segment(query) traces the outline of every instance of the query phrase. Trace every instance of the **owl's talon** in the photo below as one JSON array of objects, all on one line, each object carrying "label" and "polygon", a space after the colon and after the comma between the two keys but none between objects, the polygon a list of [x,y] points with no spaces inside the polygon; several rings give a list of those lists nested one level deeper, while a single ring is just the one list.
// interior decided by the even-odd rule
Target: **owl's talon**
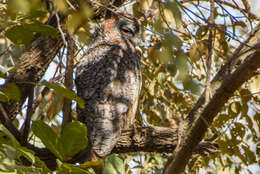
[{"label": "owl's talon", "polygon": [[89,167],[98,169],[102,169],[103,166],[102,163],[98,160],[94,161],[88,161],[82,164],[80,164],[80,167],[84,167],[85,168]]}]

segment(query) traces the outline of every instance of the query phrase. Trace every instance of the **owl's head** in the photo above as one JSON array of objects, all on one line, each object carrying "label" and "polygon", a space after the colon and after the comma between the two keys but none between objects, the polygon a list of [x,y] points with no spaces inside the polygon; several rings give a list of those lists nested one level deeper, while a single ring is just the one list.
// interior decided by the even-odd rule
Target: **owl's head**
[{"label": "owl's head", "polygon": [[122,40],[129,41],[135,45],[139,45],[139,44],[141,41],[141,34],[142,32],[140,22],[135,18],[132,15],[121,13],[117,14],[115,14],[111,17],[110,18],[105,20],[102,24],[103,30],[104,28],[104,33],[109,41],[109,42],[116,43],[124,41]]}]

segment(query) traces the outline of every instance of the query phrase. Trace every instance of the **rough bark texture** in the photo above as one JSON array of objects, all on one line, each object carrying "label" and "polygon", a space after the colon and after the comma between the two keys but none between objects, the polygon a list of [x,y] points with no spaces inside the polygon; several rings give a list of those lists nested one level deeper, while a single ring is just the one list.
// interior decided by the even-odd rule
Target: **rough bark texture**
[{"label": "rough bark texture", "polygon": [[[178,137],[178,130],[170,128],[162,127],[141,127],[137,128],[129,129],[123,131],[116,145],[112,151],[112,153],[118,153],[141,152],[139,151],[148,152],[156,152],[160,153],[164,152],[169,153],[173,151],[176,147],[178,142],[177,135]],[[34,151],[36,156],[37,156],[46,163],[47,167],[53,170],[55,170],[57,166],[56,159],[57,159],[48,149],[44,148],[39,148],[29,144],[26,147]],[[217,145],[214,143],[207,142],[203,142],[198,145],[194,152],[200,154],[206,154],[210,153],[209,149],[217,149]],[[78,162],[73,160],[74,162]]]},{"label": "rough bark texture", "polygon": [[198,102],[197,107],[189,114],[188,119],[196,121],[188,124],[192,127],[185,133],[185,137],[182,140],[179,147],[176,148],[173,154],[174,158],[167,168],[165,169],[164,174],[179,174],[183,172],[187,163],[191,157],[192,153],[195,148],[203,138],[207,130],[209,124],[209,127],[213,121],[213,120],[222,107],[228,100],[232,95],[241,85],[252,77],[257,69],[260,68],[260,51],[256,51],[256,52],[252,54],[247,57],[243,64],[242,64],[231,74],[226,76],[223,80],[218,82],[214,81],[213,86],[215,82],[221,84],[216,86],[221,86],[214,90],[213,91],[213,96],[208,103],[204,103],[206,98],[202,97]]},{"label": "rough bark texture", "polygon": [[124,153],[140,151],[153,152],[172,152],[173,149],[175,149],[178,138],[177,140],[178,133],[177,135],[177,129],[173,129],[162,127],[142,127],[136,129],[124,130],[121,135],[120,138],[112,152],[113,153]]},{"label": "rough bark texture", "polygon": [[53,59],[59,50],[62,46],[62,42],[59,38],[58,40],[54,39],[40,37],[33,41],[30,47],[23,53],[19,59],[19,63],[17,67],[15,72],[11,74],[10,78],[8,79],[6,83],[12,83],[12,82],[16,83],[20,90],[21,94],[20,103],[17,107],[15,103],[8,104],[3,103],[5,109],[10,119],[14,119],[20,110],[20,105],[22,105],[27,97],[31,88],[35,86],[43,76],[50,63]]},{"label": "rough bark texture", "polygon": [[21,136],[17,129],[12,125],[11,121],[16,118],[16,116],[20,111],[21,107],[30,93],[31,89],[38,83],[43,76],[49,64],[53,59],[59,50],[62,46],[62,42],[59,38],[58,40],[54,39],[40,37],[33,41],[30,47],[21,55],[19,59],[19,63],[15,70],[7,80],[5,84],[11,83],[15,83],[19,88],[21,95],[19,104],[12,101],[8,103],[0,103],[2,105],[6,115],[9,117],[9,121],[5,119],[3,112],[0,112],[0,119],[2,124],[6,126],[8,129],[16,138],[19,142],[21,140]]}]

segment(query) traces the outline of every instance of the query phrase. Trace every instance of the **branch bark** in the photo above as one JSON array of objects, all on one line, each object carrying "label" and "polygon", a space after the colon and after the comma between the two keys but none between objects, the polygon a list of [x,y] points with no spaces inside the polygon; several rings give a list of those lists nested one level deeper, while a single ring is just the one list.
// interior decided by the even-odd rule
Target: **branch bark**
[{"label": "branch bark", "polygon": [[[74,40],[71,38],[69,38],[68,41],[68,48],[67,46],[68,53],[66,59],[67,57],[66,63],[66,67],[65,78],[64,83],[67,89],[72,90],[73,88],[73,70],[74,62],[75,46]],[[72,115],[71,115],[72,110],[71,105],[72,107],[72,101],[69,99],[64,98],[63,108],[62,111],[63,113],[62,128],[64,128],[66,124],[72,121]]]},{"label": "branch bark", "polygon": [[[156,152],[160,153],[164,152],[169,153],[173,151],[176,147],[178,142],[178,130],[170,128],[162,127],[139,127],[139,128],[124,130],[123,131],[116,145],[111,153],[125,153],[142,151],[145,152]],[[46,163],[47,167],[51,169],[51,170],[55,170],[57,166],[56,159],[57,159],[48,149],[44,148],[39,148],[29,144],[26,147],[34,151],[36,156]],[[214,149],[218,148],[216,144],[207,142],[203,142],[195,149],[194,153],[203,154],[210,153],[207,148]],[[78,161],[74,161],[75,163]]]},{"label": "branch bark", "polygon": [[[167,168],[165,168],[164,174],[171,174],[169,173],[179,174],[183,172],[192,154],[192,152],[202,139],[207,131],[208,125],[210,126],[212,124],[213,120],[221,109],[222,107],[239,87],[253,76],[255,71],[260,67],[260,51],[256,50],[255,52],[247,57],[243,64],[242,64],[231,74],[226,75],[222,81],[217,80],[220,75],[217,73],[216,78],[212,80],[213,91],[213,96],[207,104],[205,101],[205,96],[203,95],[199,100],[194,108],[188,116],[188,124],[190,128],[185,133],[185,137],[181,141],[180,146],[176,148],[173,154],[174,158]],[[221,72],[223,73],[226,71],[222,70]]]}]

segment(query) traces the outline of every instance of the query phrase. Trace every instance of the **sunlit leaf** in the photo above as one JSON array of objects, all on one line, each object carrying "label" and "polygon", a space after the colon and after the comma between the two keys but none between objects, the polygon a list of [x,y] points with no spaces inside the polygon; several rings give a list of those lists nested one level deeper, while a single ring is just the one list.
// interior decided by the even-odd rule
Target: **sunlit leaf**
[{"label": "sunlit leaf", "polygon": [[70,34],[74,34],[80,27],[83,23],[83,19],[84,20],[81,14],[77,12],[78,13],[74,13],[68,16],[68,19],[66,23],[67,29]]},{"label": "sunlit leaf", "polygon": [[20,145],[18,141],[16,139],[7,129],[7,128],[4,127],[3,124],[0,124],[0,144],[6,144],[10,145],[14,147],[20,147]]},{"label": "sunlit leaf", "polygon": [[155,80],[151,82],[148,88],[148,90],[150,94],[150,95],[154,96],[155,94],[155,89],[156,81]]},{"label": "sunlit leaf", "polygon": [[25,15],[29,13],[31,5],[29,1],[30,0],[10,0],[6,1],[8,2],[8,14],[13,17],[15,17],[17,15],[21,14]]},{"label": "sunlit leaf", "polygon": [[219,114],[215,120],[214,120],[213,124],[217,126],[218,127],[219,127],[223,126],[226,122],[232,118],[233,117],[228,116],[230,115],[224,114]]},{"label": "sunlit leaf", "polygon": [[54,2],[56,6],[58,11],[64,13],[66,13],[68,9],[68,2],[67,4],[66,0],[54,0]]},{"label": "sunlit leaf", "polygon": [[54,38],[58,38],[59,36],[58,30],[48,25],[46,25],[39,23],[34,23],[32,24],[28,24],[16,25],[8,29],[7,29],[6,33],[5,33],[8,38],[9,39],[15,44],[22,44],[26,46],[28,46],[37,34],[39,34],[43,36],[48,36]]},{"label": "sunlit leaf", "polygon": [[181,27],[182,23],[182,14],[179,8],[177,3],[176,2],[168,1],[166,5],[164,6],[171,11],[173,15],[176,25],[176,27]]},{"label": "sunlit leaf", "polygon": [[203,41],[202,41],[195,43],[191,45],[191,48],[189,52],[190,60],[193,62],[195,62],[201,59],[202,59],[203,56],[207,57],[208,53],[207,45],[207,41],[205,40]]},{"label": "sunlit leaf", "polygon": [[209,28],[207,24],[207,26],[202,25],[204,26],[200,26],[197,31],[196,34],[196,36],[200,39],[202,39],[207,33]]},{"label": "sunlit leaf", "polygon": [[172,27],[174,20],[174,18],[171,10],[167,9],[164,9],[163,13],[164,15],[164,17],[166,21],[165,21],[167,24],[165,27],[166,28],[168,28],[168,25],[171,27]]},{"label": "sunlit leaf", "polygon": [[167,64],[172,62],[173,60],[173,58],[169,50],[164,48],[162,48],[162,50],[158,52],[156,52],[157,54],[156,53],[157,61],[158,59],[160,63],[163,64],[167,65]]},{"label": "sunlit leaf", "polygon": [[86,147],[88,142],[87,137],[87,130],[86,126],[82,123],[77,121],[67,124],[65,127],[62,131],[60,139],[58,145],[64,159],[66,160],[72,157],[76,154],[82,150],[84,150]]},{"label": "sunlit leaf", "polygon": [[260,128],[260,113],[256,113],[253,118],[254,118],[254,120],[256,123],[258,127],[259,130]]},{"label": "sunlit leaf", "polygon": [[79,106],[79,107],[84,108],[84,101],[78,96],[77,95],[74,91],[69,90],[57,84],[53,84],[46,81],[45,81],[41,83],[43,84],[41,85],[44,85],[52,89],[53,89],[59,94],[69,99],[74,100],[76,101]]},{"label": "sunlit leaf", "polygon": [[153,0],[140,0],[140,5],[142,9],[146,11],[147,10],[149,10],[153,2]]},{"label": "sunlit leaf", "polygon": [[172,34],[168,34],[164,37],[163,38],[162,42],[163,46],[164,46],[170,50],[172,50],[174,48],[181,48],[182,44],[182,42],[180,38],[178,36],[171,33]]},{"label": "sunlit leaf", "polygon": [[245,132],[246,130],[244,125],[240,123],[234,123],[234,127],[235,126],[231,131],[231,134],[233,131],[233,134],[235,137],[240,136],[238,137],[244,138],[245,134]]},{"label": "sunlit leaf", "polygon": [[166,74],[162,72],[160,72],[160,74],[159,72],[157,76],[158,82],[158,83],[162,84],[163,83],[166,81]]},{"label": "sunlit leaf", "polygon": [[87,32],[84,28],[80,27],[82,28],[79,28],[79,29],[75,34],[78,36],[79,40],[85,44],[89,44],[91,41],[91,36],[90,38],[91,34],[90,35],[89,31],[91,29],[87,28],[88,30]]},{"label": "sunlit leaf", "polygon": [[11,100],[15,100],[13,101],[19,102],[20,100],[21,94],[19,89],[15,83],[7,83],[2,89],[2,91],[4,94],[8,99],[8,101]]},{"label": "sunlit leaf", "polygon": [[65,163],[61,163],[61,165],[59,166],[57,170],[57,174],[93,174],[93,172],[91,172],[87,169],[82,168],[78,166],[76,166],[73,164]]},{"label": "sunlit leaf", "polygon": [[260,75],[256,75],[258,76],[255,76],[251,79],[249,83],[250,89],[251,92],[254,93],[259,93],[259,94],[254,94],[257,95],[260,97],[260,80]]},{"label": "sunlit leaf", "polygon": [[177,68],[175,64],[167,64],[166,67],[167,71],[169,72],[172,77],[174,77],[175,76],[177,72]]},{"label": "sunlit leaf", "polygon": [[241,109],[241,106],[239,102],[232,102],[230,105],[230,110],[235,114],[236,114],[240,113]]},{"label": "sunlit leaf", "polygon": [[162,33],[163,33],[164,29],[162,25],[163,23],[161,19],[160,18],[157,20],[156,21],[153,26],[153,27],[157,32]]},{"label": "sunlit leaf", "polygon": [[259,155],[260,155],[260,144],[259,142],[256,146],[256,154]]},{"label": "sunlit leaf", "polygon": [[1,90],[0,93],[0,101],[3,102],[8,102],[8,96],[5,95],[5,92],[4,94]]},{"label": "sunlit leaf", "polygon": [[200,95],[200,85],[189,77],[190,76],[186,76],[186,77],[183,82],[184,89],[189,90],[194,94],[198,95],[199,93]]},{"label": "sunlit leaf", "polygon": [[8,77],[5,75],[6,74],[1,71],[3,69],[0,69],[0,78],[2,78],[6,79]]},{"label": "sunlit leaf", "polygon": [[250,150],[250,146],[242,145],[241,146],[245,153],[246,159],[247,157],[248,164],[252,164],[256,162],[256,157],[254,152]]},{"label": "sunlit leaf", "polygon": [[125,174],[125,166],[123,160],[122,160],[115,155],[113,154],[109,156],[106,159],[104,170],[103,169],[103,174]]},{"label": "sunlit leaf", "polygon": [[61,153],[58,150],[58,144],[59,138],[53,130],[45,123],[41,120],[36,120],[38,121],[33,122],[32,127],[31,127],[34,134],[41,139],[42,143],[56,156],[60,159],[62,159],[63,158]]},{"label": "sunlit leaf", "polygon": [[36,161],[34,154],[34,152],[33,151],[21,146],[22,147],[17,148],[17,151],[21,153],[24,157],[32,163],[35,163]]}]

